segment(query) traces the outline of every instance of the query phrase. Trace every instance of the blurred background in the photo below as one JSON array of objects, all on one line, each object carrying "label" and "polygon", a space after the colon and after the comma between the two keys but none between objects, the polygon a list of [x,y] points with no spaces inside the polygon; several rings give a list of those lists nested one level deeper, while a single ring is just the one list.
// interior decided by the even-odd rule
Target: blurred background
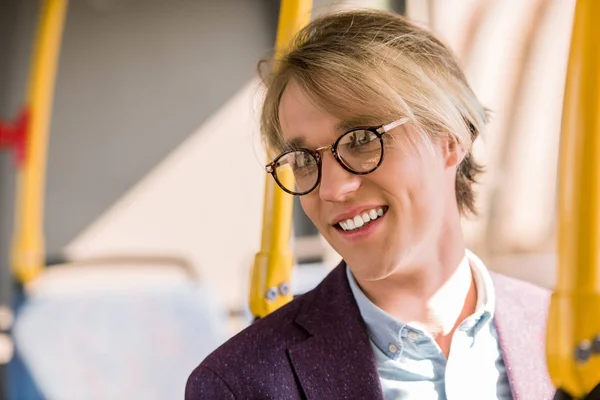
[{"label": "blurred background", "polygon": [[[262,89],[257,74],[257,62],[273,52],[279,9],[279,0],[74,0],[69,3],[62,39],[51,118],[43,217],[47,269],[23,286],[11,273],[11,247],[14,240],[18,163],[8,139],[0,144],[0,399],[181,399],[188,374],[214,348],[252,321],[247,302],[252,261],[260,246],[266,156],[259,139],[258,118]],[[432,30],[455,51],[476,93],[493,114],[488,132],[474,145],[477,156],[488,169],[478,189],[479,217],[463,221],[470,248],[482,257],[489,268],[551,289],[555,281],[556,176],[563,94],[574,7],[572,0],[369,0],[339,1],[314,0],[313,16],[351,7],[388,9],[408,16]],[[33,48],[42,2],[31,0],[0,0],[0,120],[13,125],[25,103]],[[295,294],[311,289],[339,260],[295,203],[293,224],[295,264],[292,286]]]}]

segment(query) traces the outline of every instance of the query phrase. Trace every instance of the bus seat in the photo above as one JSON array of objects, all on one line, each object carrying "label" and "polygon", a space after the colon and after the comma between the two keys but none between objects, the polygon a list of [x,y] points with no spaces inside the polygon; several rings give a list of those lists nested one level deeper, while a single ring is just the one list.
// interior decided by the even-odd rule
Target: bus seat
[{"label": "bus seat", "polygon": [[16,348],[41,391],[48,399],[67,400],[94,399],[166,399],[183,398],[186,379],[197,364],[227,338],[227,314],[209,288],[180,266],[153,264],[148,258],[145,262],[117,261],[70,264],[48,268],[41,277],[26,288],[26,299],[17,316],[13,331]]}]

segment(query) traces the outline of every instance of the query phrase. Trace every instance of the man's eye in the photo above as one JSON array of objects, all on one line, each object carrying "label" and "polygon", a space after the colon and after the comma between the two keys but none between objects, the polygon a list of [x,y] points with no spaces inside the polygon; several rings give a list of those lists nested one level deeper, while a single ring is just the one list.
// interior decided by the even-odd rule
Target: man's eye
[{"label": "man's eye", "polygon": [[305,166],[307,161],[305,156],[301,155],[295,157],[295,167],[300,168]]},{"label": "man's eye", "polygon": [[368,144],[374,139],[374,135],[369,131],[363,130],[364,131],[359,131],[353,132],[350,136],[350,143],[349,143],[351,147],[357,147]]},{"label": "man's eye", "polygon": [[295,154],[295,160],[294,164],[295,168],[307,168],[311,167],[316,164],[316,162],[313,156],[305,152],[299,152]]}]

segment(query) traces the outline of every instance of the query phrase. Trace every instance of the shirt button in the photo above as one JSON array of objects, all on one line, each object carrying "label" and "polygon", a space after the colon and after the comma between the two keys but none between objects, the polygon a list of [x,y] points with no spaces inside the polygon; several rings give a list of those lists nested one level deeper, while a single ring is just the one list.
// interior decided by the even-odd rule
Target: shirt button
[{"label": "shirt button", "polygon": [[419,338],[419,334],[417,332],[411,331],[410,331],[407,336],[411,341],[415,341]]},{"label": "shirt button", "polygon": [[476,322],[472,320],[468,320],[464,322],[463,323],[461,329],[464,331],[468,331],[472,329],[473,329],[476,324]]},{"label": "shirt button", "polygon": [[388,347],[388,349],[390,353],[395,354],[397,353],[399,349],[397,345],[393,343],[390,343]]}]

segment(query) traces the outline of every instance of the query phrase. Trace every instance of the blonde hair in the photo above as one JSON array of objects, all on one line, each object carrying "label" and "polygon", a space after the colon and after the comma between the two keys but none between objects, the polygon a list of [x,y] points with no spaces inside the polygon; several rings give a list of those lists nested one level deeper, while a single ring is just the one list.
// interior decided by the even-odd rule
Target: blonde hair
[{"label": "blonde hair", "polygon": [[382,11],[353,10],[327,15],[317,18],[297,34],[287,55],[282,60],[271,60],[275,66],[264,79],[267,89],[261,115],[261,131],[267,147],[278,148],[282,147],[279,116],[279,103],[287,84],[293,80],[324,111],[343,120],[387,123],[407,115],[423,138],[432,139],[443,135],[452,137],[469,152],[457,169],[456,188],[457,205],[461,213],[476,213],[473,185],[483,168],[474,161],[471,151],[473,142],[483,130],[487,121],[486,111],[469,86],[451,51],[429,32],[417,26],[402,16]]}]

